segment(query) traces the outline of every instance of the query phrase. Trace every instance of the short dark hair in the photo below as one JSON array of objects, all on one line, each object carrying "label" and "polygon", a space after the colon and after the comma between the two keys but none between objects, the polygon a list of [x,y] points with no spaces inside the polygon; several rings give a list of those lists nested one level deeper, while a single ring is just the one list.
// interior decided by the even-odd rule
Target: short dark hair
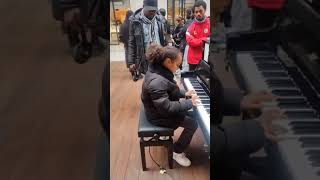
[{"label": "short dark hair", "polygon": [[195,7],[199,7],[202,6],[206,11],[206,6],[207,6],[206,2],[201,0],[197,0],[199,1],[196,1],[193,7],[193,12],[195,8]]},{"label": "short dark hair", "polygon": [[165,16],[166,14],[166,10],[164,8],[160,8],[159,11],[162,16]]}]

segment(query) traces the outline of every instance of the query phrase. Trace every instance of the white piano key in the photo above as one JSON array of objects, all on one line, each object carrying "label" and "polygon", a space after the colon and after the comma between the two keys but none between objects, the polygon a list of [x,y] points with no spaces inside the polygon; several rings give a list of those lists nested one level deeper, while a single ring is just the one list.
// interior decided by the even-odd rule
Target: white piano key
[{"label": "white piano key", "polygon": [[[196,107],[201,118],[204,123],[206,131],[207,131],[209,135],[210,133],[210,117],[208,112],[207,112],[205,107],[203,106],[206,105],[211,105],[209,104],[200,104],[197,106]],[[194,86],[191,83],[189,79],[190,78],[184,78],[184,82],[186,86],[187,90],[194,90]],[[210,99],[207,95],[205,96],[200,96],[202,95],[198,96],[200,99],[201,102],[201,98],[205,97],[206,100],[210,100]]]},{"label": "white piano key", "polygon": [[[281,138],[277,145],[282,158],[286,166],[293,177],[294,180],[316,180],[320,177],[316,174],[320,169],[319,167],[313,167],[307,155],[305,154],[307,150],[314,149],[320,149],[320,148],[303,148],[299,138],[304,137],[320,137],[320,132],[317,134],[308,133],[302,134],[296,134],[291,123],[294,122],[319,122],[319,118],[315,118],[311,119],[288,119],[284,120],[274,121],[273,125],[279,130],[278,138]],[[267,78],[263,77],[263,73],[259,71],[257,66],[253,58],[250,53],[246,52],[242,53],[237,53],[237,62],[239,69],[242,74],[244,78],[245,84],[250,92],[262,90],[281,90],[285,91],[290,90],[300,91],[300,89],[296,87],[286,88],[270,88],[266,82]],[[266,110],[275,108],[279,108],[279,101],[274,101],[276,102],[265,103],[263,110]],[[314,111],[313,109],[307,108],[294,109],[292,108],[285,108],[284,111]],[[307,99],[303,96],[297,95],[299,96],[293,95],[295,96],[283,96],[280,98],[287,99],[293,98]],[[284,70],[268,70],[262,72],[279,72],[289,74]],[[285,78],[278,78],[281,79],[287,79]],[[268,79],[274,79],[273,77]],[[291,79],[289,75],[288,78]]]}]

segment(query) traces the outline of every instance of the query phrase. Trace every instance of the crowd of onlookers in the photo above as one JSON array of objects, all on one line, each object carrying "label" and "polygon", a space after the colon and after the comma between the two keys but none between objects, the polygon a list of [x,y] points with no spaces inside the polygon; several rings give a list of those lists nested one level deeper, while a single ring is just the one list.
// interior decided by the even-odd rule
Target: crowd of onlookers
[{"label": "crowd of onlookers", "polygon": [[126,64],[132,75],[134,81],[142,78],[148,68],[148,63],[145,58],[145,54],[150,44],[155,43],[163,46],[173,46],[179,49],[183,56],[183,62],[180,68],[185,71],[194,70],[201,59],[204,45],[204,41],[207,41],[210,35],[210,19],[205,15],[207,7],[206,3],[203,1],[197,1],[192,8],[186,10],[186,17],[184,18],[180,16],[175,17],[175,25],[170,25],[165,17],[166,13],[165,9],[158,9],[157,0],[144,0],[143,7],[134,12],[130,10],[127,12],[125,21],[120,27],[119,40],[124,44]]}]

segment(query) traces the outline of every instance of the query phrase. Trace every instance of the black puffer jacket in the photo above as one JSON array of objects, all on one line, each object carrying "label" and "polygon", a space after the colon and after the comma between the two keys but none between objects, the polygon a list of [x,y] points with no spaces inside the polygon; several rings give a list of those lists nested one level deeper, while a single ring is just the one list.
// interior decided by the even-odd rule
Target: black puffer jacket
[{"label": "black puffer jacket", "polygon": [[[144,47],[144,34],[142,20],[140,20],[140,13],[143,9],[142,8],[137,10],[131,18],[129,29],[128,53],[128,63],[129,65],[134,64],[136,65],[137,70],[141,71],[140,72],[145,74],[148,68],[148,64],[145,58],[145,54],[146,50]],[[166,41],[165,36],[166,36],[165,29],[162,16],[158,14],[156,14],[156,20],[158,24],[160,41],[161,45],[164,46],[166,45]]]},{"label": "black puffer jacket", "polygon": [[142,92],[141,97],[145,110],[147,118],[150,122],[156,125],[160,124],[164,121],[169,122],[170,127],[178,127],[183,120],[187,113],[187,111],[193,107],[191,99],[185,99],[185,90],[180,90],[173,78],[175,76],[168,70],[159,65],[158,66],[150,65],[145,77],[145,79],[142,88]]}]

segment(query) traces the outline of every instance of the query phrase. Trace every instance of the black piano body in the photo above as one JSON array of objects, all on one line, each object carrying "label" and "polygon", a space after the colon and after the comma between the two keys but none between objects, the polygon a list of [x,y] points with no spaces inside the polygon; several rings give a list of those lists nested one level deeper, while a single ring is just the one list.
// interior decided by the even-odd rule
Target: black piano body
[{"label": "black piano body", "polygon": [[187,90],[191,90],[191,89],[195,90],[200,99],[201,103],[201,105],[193,108],[194,114],[197,121],[201,129],[204,136],[205,141],[208,146],[210,145],[210,68],[209,64],[205,61],[201,60],[195,71],[187,72],[182,73],[181,76],[182,83],[185,89]]},{"label": "black piano body", "polygon": [[288,0],[282,13],[281,21],[276,26],[269,30],[263,31],[252,31],[227,34],[227,61],[240,88],[246,93],[261,90],[269,90],[278,96],[275,107],[276,106],[284,110],[289,119],[282,123],[282,126],[288,129],[283,135],[285,139],[276,144],[271,143],[265,149],[272,164],[271,173],[274,173],[274,179],[295,180],[313,180],[320,179],[320,74],[320,13],[319,9],[315,8],[317,4],[303,0]]}]

